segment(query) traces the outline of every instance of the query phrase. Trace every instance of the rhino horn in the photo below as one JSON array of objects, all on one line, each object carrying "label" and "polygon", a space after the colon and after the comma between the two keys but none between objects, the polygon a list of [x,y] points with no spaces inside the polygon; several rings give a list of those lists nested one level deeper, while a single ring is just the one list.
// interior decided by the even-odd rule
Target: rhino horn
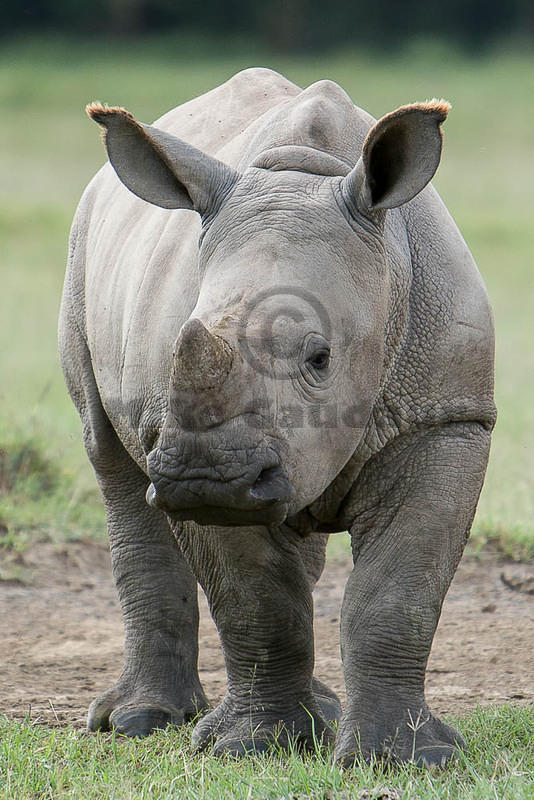
[{"label": "rhino horn", "polygon": [[230,345],[222,337],[212,334],[204,325],[200,319],[192,318],[187,321],[182,328],[176,342],[173,362],[172,385],[174,390],[187,392],[196,391],[204,391],[220,387],[226,379],[231,369],[233,361],[233,351]]}]

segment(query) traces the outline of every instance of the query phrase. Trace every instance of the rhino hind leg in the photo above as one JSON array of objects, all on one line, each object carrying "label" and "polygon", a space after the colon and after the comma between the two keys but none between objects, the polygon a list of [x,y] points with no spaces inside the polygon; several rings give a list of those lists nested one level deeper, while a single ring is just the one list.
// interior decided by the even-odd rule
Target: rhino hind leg
[{"label": "rhino hind leg", "polygon": [[331,688],[315,677],[312,678],[312,691],[318,706],[324,719],[330,724],[339,722],[342,714],[342,708],[341,703],[337,695]]},{"label": "rhino hind leg", "polygon": [[336,756],[341,765],[349,766],[362,758],[414,763],[430,767],[442,767],[465,746],[460,734],[431,713],[425,700],[424,687],[426,666],[444,598],[459,561],[471,525],[485,471],[489,448],[489,432],[479,423],[454,423],[422,433],[391,446],[389,452],[383,452],[362,476],[361,497],[366,497],[360,530],[357,517],[352,530],[355,565],[346,587],[341,620],[341,644],[347,691],[347,704],[338,733]]},{"label": "rhino hind leg", "polygon": [[314,688],[319,688],[330,716],[337,699],[322,684],[312,682],[314,655],[311,587],[300,550],[298,537],[275,528],[214,528],[185,524],[177,532],[182,550],[207,596],[224,651],[228,682],[227,692],[221,704],[197,723],[192,737],[196,748],[202,750],[212,747],[216,755],[227,753],[236,756],[262,751],[274,745],[289,747],[291,740],[304,749],[314,749],[318,742],[333,743],[334,735],[321,709],[321,698],[315,697]]},{"label": "rhino hind leg", "polygon": [[[322,574],[326,559],[326,548],[330,534],[314,533],[302,539],[300,546],[301,557],[307,574],[310,587],[312,591]],[[321,681],[313,676],[312,682],[312,690],[324,718],[330,723],[337,723],[341,717],[342,709],[340,701],[335,692]]]}]

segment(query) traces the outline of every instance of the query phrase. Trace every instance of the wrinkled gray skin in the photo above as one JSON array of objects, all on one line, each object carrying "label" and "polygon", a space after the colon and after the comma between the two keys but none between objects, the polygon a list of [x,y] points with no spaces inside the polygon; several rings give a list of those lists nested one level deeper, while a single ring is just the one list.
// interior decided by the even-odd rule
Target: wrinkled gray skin
[{"label": "wrinkled gray skin", "polygon": [[91,106],[87,112],[105,128],[110,160],[86,189],[74,221],[61,315],[60,344],[67,385],[82,418],[84,438],[106,505],[113,567],[126,629],[125,667],[116,685],[92,702],[88,727],[141,736],[168,723],[180,724],[208,706],[197,673],[197,580],[205,590],[224,650],[229,686],[222,704],[199,720],[193,734],[197,747],[238,754],[295,735],[304,746],[334,738],[328,722],[341,714],[336,696],[313,678],[312,587],[323,569],[326,534],[350,529],[355,564],[342,604],[341,641],[348,700],[337,731],[336,758],[348,766],[361,754],[432,765],[445,763],[462,743],[459,735],[429,712],[424,695],[425,668],[442,603],[468,535],[484,475],[495,412],[492,397],[493,321],[483,283],[461,235],[429,182],[439,164],[444,102],[406,106],[376,123],[336,85],[324,80],[303,91],[271,70],[245,70],[220,87],[168,113],[152,127],[139,125],[125,110]]}]

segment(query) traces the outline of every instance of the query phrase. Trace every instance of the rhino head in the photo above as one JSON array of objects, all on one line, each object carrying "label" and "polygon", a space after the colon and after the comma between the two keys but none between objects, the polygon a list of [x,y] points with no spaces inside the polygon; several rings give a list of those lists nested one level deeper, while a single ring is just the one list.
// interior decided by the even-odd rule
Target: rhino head
[{"label": "rhino head", "polygon": [[179,519],[191,519],[201,524],[280,524],[317,500],[337,477],[360,444],[383,380],[386,330],[390,305],[389,274],[384,237],[385,212],[414,198],[431,179],[439,163],[442,142],[440,127],[450,107],[441,101],[405,106],[380,119],[368,132],[359,160],[352,169],[328,154],[306,147],[288,145],[263,152],[240,172],[162,130],[138,122],[124,109],[90,105],[87,113],[104,127],[108,156],[121,181],[138,197],[167,209],[192,209],[201,215],[203,227],[199,248],[199,291],[197,304],[175,340],[166,418],[158,440],[147,461],[151,481],[146,501]]}]

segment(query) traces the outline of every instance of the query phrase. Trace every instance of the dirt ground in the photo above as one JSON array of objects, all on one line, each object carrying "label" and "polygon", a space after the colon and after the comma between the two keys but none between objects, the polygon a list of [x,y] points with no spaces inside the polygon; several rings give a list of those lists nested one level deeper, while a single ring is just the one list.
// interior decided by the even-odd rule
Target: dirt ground
[{"label": "dirt ground", "polygon": [[[54,725],[70,723],[84,728],[87,709],[92,699],[116,679],[121,669],[123,636],[120,612],[111,576],[107,548],[101,544],[77,543],[61,546],[40,543],[18,557],[18,563],[2,562],[4,580],[0,580],[0,713],[19,720],[29,714],[32,720]],[[534,703],[534,567],[501,561],[494,553],[463,560],[445,603],[428,668],[427,695],[430,705],[437,713],[460,714],[474,708],[476,704]],[[316,674],[344,697],[338,633],[341,598],[351,564],[331,560],[315,592]],[[208,613],[205,598],[201,598],[200,675],[209,698],[215,702],[223,696],[225,684],[223,662],[217,635]],[[18,572],[24,577],[24,583],[7,577]]]}]

